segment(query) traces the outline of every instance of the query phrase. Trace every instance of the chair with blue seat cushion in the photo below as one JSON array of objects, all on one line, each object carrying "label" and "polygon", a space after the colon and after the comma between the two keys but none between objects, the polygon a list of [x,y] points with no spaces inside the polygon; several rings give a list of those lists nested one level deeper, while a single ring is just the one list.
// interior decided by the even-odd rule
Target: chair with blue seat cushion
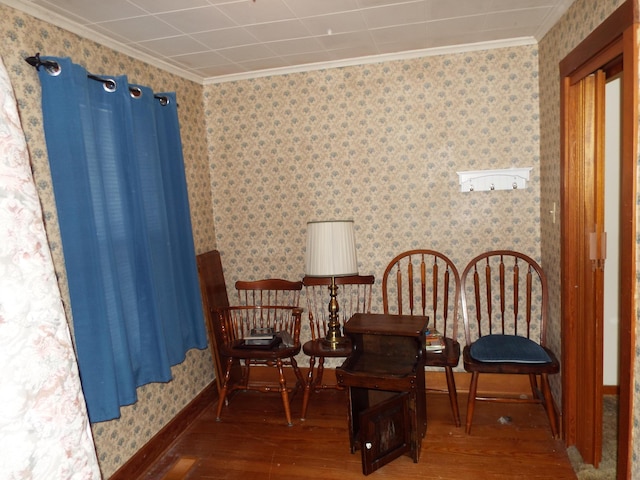
[{"label": "chair with blue seat cushion", "polygon": [[549,363],[551,358],[544,348],[528,338],[515,335],[492,334],[480,338],[471,345],[470,350],[470,354],[474,359],[484,362],[505,362],[528,363]]},{"label": "chair with blue seat cushion", "polygon": [[[507,250],[485,252],[470,261],[461,275],[461,299],[466,343],[462,355],[465,370],[471,373],[466,422],[466,433],[470,434],[476,400],[522,403],[538,403],[543,405],[548,417],[553,437],[558,437],[558,420],[549,384],[548,375],[559,373],[559,362],[553,351],[546,346],[546,327],[548,303],[547,281],[544,272],[537,262],[525,254]],[[529,375],[531,395],[503,396],[478,394],[478,380],[481,373]]]}]

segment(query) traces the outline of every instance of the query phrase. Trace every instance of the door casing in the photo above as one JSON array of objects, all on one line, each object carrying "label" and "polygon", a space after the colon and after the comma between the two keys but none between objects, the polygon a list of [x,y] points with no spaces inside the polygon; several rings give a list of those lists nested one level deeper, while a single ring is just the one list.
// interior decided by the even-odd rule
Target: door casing
[{"label": "door casing", "polygon": [[[590,444],[590,451],[580,453],[592,455],[601,439],[577,437],[598,435],[597,429],[577,427],[585,422],[602,422],[601,408],[593,405],[583,409],[579,397],[585,391],[577,386],[586,383],[578,375],[581,350],[593,351],[593,344],[588,344],[589,340],[596,337],[598,325],[583,323],[583,300],[597,291],[597,285],[585,281],[584,268],[591,268],[590,262],[576,252],[584,252],[585,239],[584,208],[594,208],[597,174],[593,181],[584,182],[584,164],[575,161],[573,155],[577,148],[583,148],[570,143],[582,137],[576,130],[581,126],[572,86],[598,70],[610,70],[621,64],[623,81],[622,98],[621,166],[620,261],[620,328],[619,363],[620,389],[617,479],[630,478],[632,446],[631,441],[635,347],[636,233],[636,202],[638,119],[638,0],[627,0],[560,63],[561,93],[561,139],[562,285],[562,374],[563,386],[562,419],[563,434],[567,445]],[[586,382],[593,387],[597,372]],[[594,390],[589,394],[597,400]]]}]

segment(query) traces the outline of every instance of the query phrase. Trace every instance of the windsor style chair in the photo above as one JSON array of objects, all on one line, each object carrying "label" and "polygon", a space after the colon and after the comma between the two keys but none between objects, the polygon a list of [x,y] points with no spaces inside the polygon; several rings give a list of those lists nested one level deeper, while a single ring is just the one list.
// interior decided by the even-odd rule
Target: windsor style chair
[{"label": "windsor style chair", "polygon": [[[466,433],[470,434],[476,400],[521,403],[538,403],[543,405],[548,417],[553,437],[558,437],[558,422],[549,383],[548,376],[559,372],[559,361],[551,349],[546,346],[546,332],[548,301],[547,282],[544,272],[537,262],[525,254],[507,250],[497,250],[484,253],[471,260],[462,273],[461,280],[462,285],[461,296],[466,344],[463,350],[464,369],[472,374],[470,385],[466,419]],[[478,395],[478,380],[481,373],[529,375],[531,395],[506,396]]]},{"label": "windsor style chair", "polygon": [[[222,410],[229,394],[237,390],[251,390],[263,392],[279,392],[282,398],[287,424],[292,425],[290,402],[291,396],[305,385],[305,381],[294,357],[301,351],[300,334],[302,309],[298,306],[303,282],[278,279],[267,279],[255,281],[237,281],[235,285],[238,295],[239,305],[219,309],[215,312],[222,336],[220,352],[228,359],[220,393],[216,419],[220,422]],[[278,376],[272,381],[262,378],[260,382],[251,382],[250,375],[252,368],[258,366],[275,367]],[[264,345],[255,343],[255,334],[257,330],[274,334],[273,341]],[[287,385],[285,370],[288,367],[292,368],[297,382],[293,387]],[[238,381],[232,381],[234,362],[240,363],[242,367],[242,375]]]},{"label": "windsor style chair", "polygon": [[[305,276],[303,280],[306,295],[311,339],[303,344],[303,351],[309,358],[309,370],[304,392],[301,419],[305,419],[311,393],[320,391],[324,389],[343,389],[336,383],[328,383],[324,381],[324,366],[326,358],[338,358],[350,356],[352,349],[351,341],[345,336],[338,345],[332,346],[325,341],[328,330],[329,316],[329,287],[331,283],[331,277],[315,277]],[[354,313],[370,313],[372,294],[372,287],[375,281],[375,277],[371,275],[364,276],[354,275],[355,276],[336,277],[335,282],[338,287],[339,320],[342,327]],[[318,362],[318,368],[314,370],[316,358]]]},{"label": "windsor style chair", "polygon": [[[391,260],[385,270],[382,282],[383,306],[384,313],[388,314],[429,316],[429,329],[436,330],[441,334],[444,345],[439,352],[425,351],[425,367],[440,367],[444,369],[447,382],[447,388],[453,419],[456,426],[461,426],[455,381],[453,370],[459,363],[460,355],[460,345],[458,341],[458,315],[460,288],[460,277],[454,263],[442,253],[427,249],[415,249],[401,253]],[[438,389],[426,388],[433,391]]]}]

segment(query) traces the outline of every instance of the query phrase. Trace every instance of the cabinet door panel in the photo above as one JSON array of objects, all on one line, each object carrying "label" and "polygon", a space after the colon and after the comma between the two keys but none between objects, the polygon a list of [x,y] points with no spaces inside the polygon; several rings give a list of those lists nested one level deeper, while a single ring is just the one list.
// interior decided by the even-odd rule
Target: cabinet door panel
[{"label": "cabinet door panel", "polygon": [[409,393],[401,393],[375,405],[360,414],[362,465],[364,475],[368,475],[395,459],[411,450],[411,423],[409,411]]}]

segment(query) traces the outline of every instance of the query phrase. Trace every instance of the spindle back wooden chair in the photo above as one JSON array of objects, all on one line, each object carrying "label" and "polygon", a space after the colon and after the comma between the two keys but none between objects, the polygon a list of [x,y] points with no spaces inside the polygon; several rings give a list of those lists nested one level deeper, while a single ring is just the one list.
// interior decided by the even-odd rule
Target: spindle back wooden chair
[{"label": "spindle back wooden chair", "polygon": [[282,279],[263,279],[254,281],[238,281],[235,283],[238,299],[238,305],[249,305],[260,306],[264,305],[295,306],[299,306],[301,293],[303,286],[301,281],[293,281]]},{"label": "spindle back wooden chair", "polygon": [[[216,419],[220,420],[221,412],[230,392],[238,390],[255,390],[263,392],[279,391],[282,397],[288,425],[292,425],[290,409],[290,395],[304,386],[304,380],[294,357],[301,351],[300,338],[300,320],[302,310],[299,305],[303,282],[280,279],[263,279],[254,281],[237,281],[235,285],[239,305],[226,308],[218,312],[218,321],[226,330],[224,334],[224,344],[221,351],[228,356],[227,367],[231,366],[230,380],[223,379]],[[259,346],[252,349],[242,343],[244,336],[249,334],[251,327],[271,328],[286,338],[287,342],[283,342],[270,349]],[[251,367],[256,366],[277,367],[279,377],[271,382],[267,378],[253,384],[250,378]],[[292,367],[296,378],[296,384],[292,387],[286,385],[285,367]],[[241,376],[239,380],[234,380],[233,362],[242,364]]]},{"label": "spindle back wooden chair", "polygon": [[[558,437],[558,421],[549,384],[548,376],[559,372],[559,363],[554,353],[546,345],[546,331],[548,303],[547,279],[540,265],[530,257],[517,251],[497,250],[480,254],[469,262],[461,276],[462,288],[461,295],[466,345],[463,350],[463,361],[465,369],[472,374],[469,391],[466,421],[466,432],[470,434],[476,400],[523,403],[541,403],[545,408],[553,436]],[[515,374],[528,375],[532,395],[503,396],[478,394],[478,378],[481,373]]]},{"label": "spindle back wooden chair", "polygon": [[460,426],[460,416],[453,368],[458,365],[460,357],[460,344],[458,340],[458,315],[460,288],[460,276],[454,264],[445,254],[429,249],[415,249],[401,253],[391,260],[384,271],[382,282],[383,308],[385,314],[421,315],[429,317],[429,329],[435,329],[443,336],[444,346],[441,352],[425,351],[425,367],[444,367],[447,383],[447,387],[454,424]]},{"label": "spindle back wooden chair", "polygon": [[[331,283],[331,277],[315,277],[305,276],[303,280],[306,296],[311,339],[303,344],[303,352],[309,357],[309,369],[305,389],[301,414],[301,420],[305,419],[311,393],[326,389],[342,389],[335,382],[329,383],[324,382],[324,370],[325,358],[338,358],[350,356],[352,349],[352,345],[348,337],[344,337],[342,342],[336,346],[331,346],[324,340],[328,330],[329,316],[329,287]],[[353,275],[355,276],[336,277],[335,282],[338,287],[337,297],[339,308],[339,320],[342,327],[351,316],[356,313],[371,313],[372,289],[375,282],[375,277],[371,275]],[[317,370],[313,369],[318,358]]]},{"label": "spindle back wooden chair", "polygon": [[[228,395],[235,390],[251,390],[263,392],[278,391],[282,398],[287,424],[292,425],[289,395],[304,385],[304,379],[298,367],[295,357],[300,351],[300,333],[302,309],[294,306],[232,306],[216,310],[217,319],[222,326],[223,338],[221,353],[228,358],[225,375],[217,407],[216,420],[220,422],[222,410]],[[277,381],[270,383],[262,378],[260,382],[251,383],[250,378],[250,368],[258,364],[276,368],[278,372]],[[251,345],[248,339],[254,329],[270,329],[278,334],[274,342],[267,345]],[[234,360],[241,360],[243,364],[243,374],[240,382],[231,382],[230,377]],[[286,366],[292,367],[297,381],[294,387],[288,387],[284,370]]]}]

